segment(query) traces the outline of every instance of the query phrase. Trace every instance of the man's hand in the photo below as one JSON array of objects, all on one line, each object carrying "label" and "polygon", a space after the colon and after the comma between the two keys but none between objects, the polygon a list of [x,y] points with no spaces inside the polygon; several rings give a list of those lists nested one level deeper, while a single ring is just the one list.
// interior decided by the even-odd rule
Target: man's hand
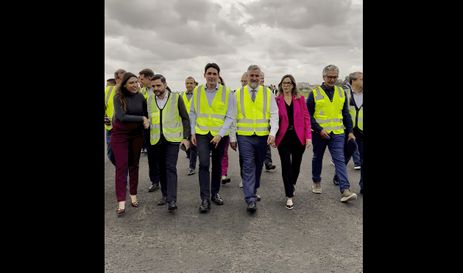
[{"label": "man's hand", "polygon": [[145,129],[148,129],[150,125],[150,120],[147,118],[143,116],[143,124]]},{"label": "man's hand", "polygon": [[210,143],[213,143],[215,148],[217,148],[217,147],[219,143],[222,138],[220,135],[215,135],[217,136],[214,136],[212,140],[211,139]]},{"label": "man's hand", "polygon": [[109,117],[105,116],[104,119],[104,124],[107,125],[111,125],[111,119],[110,121]]},{"label": "man's hand", "polygon": [[320,136],[324,139],[330,139],[329,135],[326,130],[322,129],[322,131],[320,131]]},{"label": "man's hand", "polygon": [[267,144],[270,145],[275,148],[276,147],[275,142],[275,137],[271,135],[269,135],[267,140]]},{"label": "man's hand", "polygon": [[353,140],[354,142],[356,138],[355,137],[353,133],[349,133],[348,136],[348,141]]},{"label": "man's hand", "polygon": [[190,147],[190,143],[187,139],[183,139],[181,142],[181,145],[184,145],[186,150],[188,150]]},{"label": "man's hand", "polygon": [[309,149],[310,149],[311,145],[312,147],[312,143],[311,139],[306,139],[306,148]]},{"label": "man's hand", "polygon": [[191,135],[190,139],[192,144],[195,146],[197,146],[196,139],[196,135],[195,134],[191,134]]}]

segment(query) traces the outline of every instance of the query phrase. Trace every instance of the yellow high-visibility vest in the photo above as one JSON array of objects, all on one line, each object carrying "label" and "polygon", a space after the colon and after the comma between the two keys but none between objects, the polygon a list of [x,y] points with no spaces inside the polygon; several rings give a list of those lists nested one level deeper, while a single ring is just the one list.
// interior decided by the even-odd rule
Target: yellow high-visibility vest
[{"label": "yellow high-visibility vest", "polygon": [[[363,105],[362,105],[357,113],[355,106],[350,105],[350,102],[349,105],[349,112],[351,116],[352,119],[353,127],[357,127],[356,126],[361,130],[363,131]],[[348,92],[348,99],[349,103],[351,99],[351,94],[352,93]],[[357,119],[357,123],[356,121]]]},{"label": "yellow high-visibility vest", "polygon": [[140,92],[145,98],[145,100],[148,100],[148,94],[147,89],[146,87],[142,87],[141,89],[140,87]]},{"label": "yellow high-visibility vest", "polygon": [[[179,113],[178,108],[178,103],[179,95],[171,92],[167,101],[162,111],[162,133],[168,142],[180,142],[183,138],[183,131],[182,120]],[[153,96],[149,96],[147,104],[148,108],[148,113],[151,124],[150,125],[150,144],[153,145],[157,144],[159,142],[161,134],[161,111],[157,105],[155,95],[151,95]]]},{"label": "yellow high-visibility vest", "polygon": [[258,87],[254,103],[252,100],[247,85],[235,91],[236,96],[237,106],[236,132],[238,135],[249,136],[255,134],[258,136],[265,136],[270,134],[270,127],[269,123],[270,119],[270,108],[271,90],[268,88],[262,85]]},{"label": "yellow high-visibility vest", "polygon": [[[107,116],[112,122],[112,120],[114,113],[114,101],[113,103],[114,96],[116,93],[117,86],[107,86],[105,89],[105,116]],[[106,125],[105,123],[105,129],[109,131],[110,130],[112,129],[112,125]]]},{"label": "yellow high-visibility vest", "polygon": [[[228,107],[228,103],[230,92],[229,88],[223,86],[219,84],[219,87],[212,102],[212,105],[210,106],[206,95],[205,86],[201,85],[195,88],[193,92],[193,104],[195,109],[196,115],[196,119],[195,130],[196,134],[205,135],[210,132],[213,137],[218,134],[224,123]],[[224,135],[224,136],[229,135],[229,129]]]},{"label": "yellow high-visibility vest", "polygon": [[191,102],[193,98],[193,94],[191,97],[190,95],[190,100],[188,100],[186,93],[186,92],[185,90],[182,94],[182,96],[188,115],[190,112]]},{"label": "yellow high-visibility vest", "polygon": [[335,86],[334,88],[333,101],[331,102],[329,98],[325,92],[321,87],[316,88],[312,90],[314,97],[315,106],[314,117],[320,126],[328,133],[332,132],[335,134],[340,134],[344,133],[344,129],[342,111],[344,103],[346,99],[344,91],[341,87]]}]

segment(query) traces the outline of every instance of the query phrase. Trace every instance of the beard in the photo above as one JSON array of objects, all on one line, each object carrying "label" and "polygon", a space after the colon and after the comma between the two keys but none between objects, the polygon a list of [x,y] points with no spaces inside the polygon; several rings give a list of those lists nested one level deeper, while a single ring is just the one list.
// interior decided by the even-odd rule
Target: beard
[{"label": "beard", "polygon": [[249,86],[253,89],[255,89],[259,86],[259,82],[251,82],[253,81],[249,82]]}]

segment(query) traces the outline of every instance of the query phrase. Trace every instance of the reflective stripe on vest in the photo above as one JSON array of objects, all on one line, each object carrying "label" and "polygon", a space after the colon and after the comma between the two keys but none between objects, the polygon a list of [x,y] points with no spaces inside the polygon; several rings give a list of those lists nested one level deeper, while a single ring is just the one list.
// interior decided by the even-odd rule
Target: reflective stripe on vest
[{"label": "reflective stripe on vest", "polygon": [[343,89],[335,85],[332,103],[329,98],[321,87],[316,88],[312,90],[315,100],[315,108],[314,117],[319,124],[328,133],[332,132],[335,134],[339,134],[344,133],[345,128],[343,122],[342,110],[345,102],[346,97],[343,95],[345,94]]},{"label": "reflective stripe on vest", "polygon": [[349,113],[350,113],[353,125],[353,128],[357,127],[361,130],[363,131],[363,104],[359,109],[357,113],[356,107],[350,104],[350,99],[354,100],[352,97],[350,92],[348,92],[349,106]]},{"label": "reflective stripe on vest", "polygon": [[[194,99],[194,106],[196,113],[196,117],[195,132],[198,134],[205,135],[210,132],[213,136],[217,135],[223,126],[225,120],[228,107],[229,93],[230,93],[229,89],[219,84],[219,87],[213,99],[211,105],[209,105],[206,93],[205,86],[203,85],[198,86],[193,92]],[[229,135],[229,131],[228,131],[223,135]]]},{"label": "reflective stripe on vest", "polygon": [[191,102],[193,97],[193,96],[194,95],[190,96],[190,100],[188,100],[188,98],[186,94],[186,90],[185,92],[183,92],[182,96],[184,104],[188,114],[190,113]]},{"label": "reflective stripe on vest", "polygon": [[[170,93],[169,97],[162,111],[162,133],[168,142],[180,142],[183,138],[183,130],[182,121],[178,109],[178,103],[179,95],[174,93]],[[161,114],[161,111],[158,107],[155,99],[155,95],[151,95],[148,99],[148,109],[149,117],[151,122],[150,127],[150,144],[153,145],[157,144],[159,142],[161,134],[161,122],[160,118]]]},{"label": "reflective stripe on vest", "polygon": [[254,103],[252,100],[248,90],[248,86],[245,86],[236,91],[237,99],[237,110],[236,131],[237,135],[250,136],[254,134],[261,136],[269,135],[270,107],[270,89],[264,86],[259,86]]},{"label": "reflective stripe on vest", "polygon": [[105,106],[107,107],[109,100],[110,97],[112,93],[114,86],[111,86],[106,96],[105,101]]}]

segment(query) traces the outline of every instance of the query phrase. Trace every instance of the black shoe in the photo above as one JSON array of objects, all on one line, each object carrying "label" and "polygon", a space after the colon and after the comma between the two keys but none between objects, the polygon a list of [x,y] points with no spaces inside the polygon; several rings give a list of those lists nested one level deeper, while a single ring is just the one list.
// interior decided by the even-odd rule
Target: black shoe
[{"label": "black shoe", "polygon": [[218,205],[222,205],[224,204],[223,200],[219,194],[217,193],[218,194],[214,194],[216,195],[212,197],[211,200]]},{"label": "black shoe", "polygon": [[153,192],[159,189],[160,188],[159,183],[154,183],[156,184],[152,184],[149,188],[148,192]]},{"label": "black shoe", "polygon": [[199,208],[199,209],[201,213],[205,213],[209,211],[210,209],[210,201],[205,199],[203,199]]},{"label": "black shoe", "polygon": [[169,202],[168,203],[168,210],[171,211],[176,210],[177,208],[176,201],[171,201]]},{"label": "black shoe", "polygon": [[276,166],[272,164],[270,165],[268,165],[265,167],[266,171],[270,171],[276,169]]},{"label": "black shoe", "polygon": [[227,176],[222,176],[222,180],[221,178],[222,184],[226,184],[231,182],[231,179]]},{"label": "black shoe", "polygon": [[253,213],[257,210],[257,207],[255,202],[251,201],[252,202],[248,203],[247,210],[248,212]]},{"label": "black shoe", "polygon": [[191,168],[189,168],[189,170],[187,174],[189,176],[195,174],[195,170]]},{"label": "black shoe", "polygon": [[339,185],[339,181],[337,177],[335,177],[337,176],[333,177],[333,181],[334,185],[338,186]]},{"label": "black shoe", "polygon": [[256,194],[256,199],[257,201],[261,201],[261,196]]},{"label": "black shoe", "polygon": [[156,204],[159,206],[165,205],[167,203],[166,199],[167,198],[163,196],[159,202]]}]

